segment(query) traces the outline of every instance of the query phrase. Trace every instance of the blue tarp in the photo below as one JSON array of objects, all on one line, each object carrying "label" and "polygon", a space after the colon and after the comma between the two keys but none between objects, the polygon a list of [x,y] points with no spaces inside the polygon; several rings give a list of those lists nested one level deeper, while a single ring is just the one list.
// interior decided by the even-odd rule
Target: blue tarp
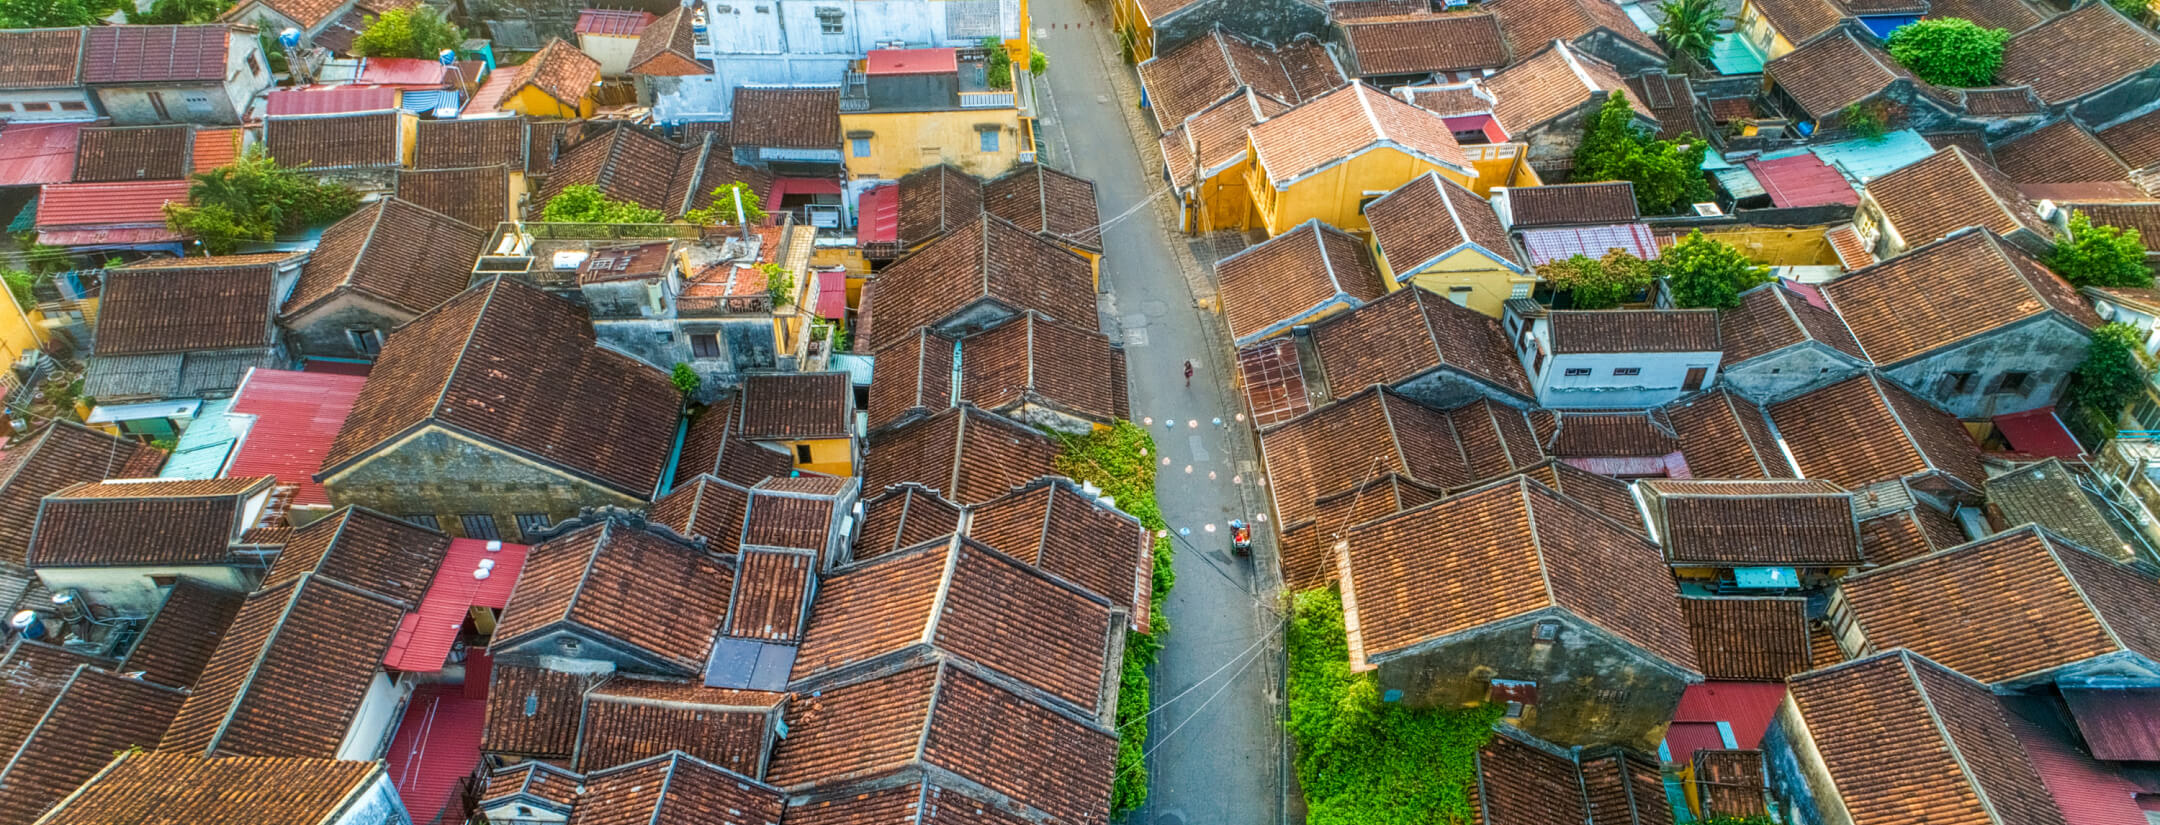
[{"label": "blue tarp", "polygon": [[1879,38],[1887,39],[1894,30],[1919,20],[1919,15],[1860,16],[1859,21],[1875,35]]}]

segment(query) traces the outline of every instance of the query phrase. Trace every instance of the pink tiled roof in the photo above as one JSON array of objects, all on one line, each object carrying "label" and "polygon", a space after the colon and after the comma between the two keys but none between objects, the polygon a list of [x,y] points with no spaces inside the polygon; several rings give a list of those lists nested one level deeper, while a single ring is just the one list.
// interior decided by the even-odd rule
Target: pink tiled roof
[{"label": "pink tiled roof", "polygon": [[1637,223],[1577,228],[1530,230],[1522,231],[1522,241],[1534,267],[1580,254],[1593,258],[1601,257],[1611,249],[1618,248],[1645,260],[1658,258],[1658,249],[1653,234],[1646,225]]},{"label": "pink tiled roof", "polygon": [[321,485],[313,479],[366,380],[362,377],[327,373],[255,369],[243,380],[230,412],[254,417],[230,462],[226,473],[232,477],[274,475],[283,484],[299,485],[290,502],[296,506],[323,506],[331,503]]},{"label": "pink tiled roof", "polygon": [[634,36],[639,34],[657,18],[649,12],[589,8],[581,11],[575,26],[575,33],[620,36]]},{"label": "pink tiled roof", "polygon": [[73,178],[77,145],[84,123],[48,124],[10,123],[0,128],[0,186],[28,186],[67,182]]},{"label": "pink tiled roof", "polygon": [[320,115],[385,111],[397,108],[399,93],[397,89],[379,86],[362,86],[350,85],[291,89],[275,89],[268,93],[266,114],[273,117],[295,115]]},{"label": "pink tiled roof", "polygon": [[433,88],[444,86],[448,69],[436,59],[371,57],[364,60],[359,77],[359,83],[380,86],[390,86]]}]

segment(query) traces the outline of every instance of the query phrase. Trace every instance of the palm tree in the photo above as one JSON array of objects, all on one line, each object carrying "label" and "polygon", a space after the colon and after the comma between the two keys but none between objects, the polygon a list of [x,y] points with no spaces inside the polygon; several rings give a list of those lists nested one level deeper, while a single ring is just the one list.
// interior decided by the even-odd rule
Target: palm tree
[{"label": "palm tree", "polygon": [[1658,33],[1674,51],[1685,54],[1697,60],[1705,60],[1720,37],[1719,29],[1723,16],[1722,11],[1715,0],[1667,0],[1659,6],[1663,19],[1659,26]]}]

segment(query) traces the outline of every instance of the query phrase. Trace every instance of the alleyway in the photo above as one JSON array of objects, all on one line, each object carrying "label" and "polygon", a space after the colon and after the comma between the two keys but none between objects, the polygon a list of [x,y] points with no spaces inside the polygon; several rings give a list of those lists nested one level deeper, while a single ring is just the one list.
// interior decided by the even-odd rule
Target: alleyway
[{"label": "alleyway", "polygon": [[[1114,55],[1105,6],[1077,0],[1035,0],[1034,30],[1051,64],[1042,93],[1045,152],[1051,164],[1095,180],[1104,229],[1105,330],[1122,335],[1130,360],[1132,416],[1152,429],[1164,459],[1158,483],[1161,511],[1177,536],[1177,583],[1166,608],[1172,631],[1153,681],[1156,712],[1150,722],[1151,791],[1148,806],[1132,817],[1140,825],[1266,825],[1281,821],[1286,767],[1279,716],[1279,639],[1269,576],[1257,574],[1255,565],[1273,565],[1272,548],[1261,548],[1254,560],[1230,555],[1227,521],[1266,512],[1251,432],[1237,418],[1243,407],[1230,387],[1233,362],[1217,316],[1196,306],[1195,271],[1184,238],[1169,229],[1160,160],[1150,141],[1144,154],[1135,150],[1137,88],[1130,68]],[[1196,369],[1189,388],[1182,370],[1187,359]],[[1212,288],[1198,283],[1199,297],[1212,301]],[[1255,535],[1266,541],[1270,525],[1256,524]]]}]

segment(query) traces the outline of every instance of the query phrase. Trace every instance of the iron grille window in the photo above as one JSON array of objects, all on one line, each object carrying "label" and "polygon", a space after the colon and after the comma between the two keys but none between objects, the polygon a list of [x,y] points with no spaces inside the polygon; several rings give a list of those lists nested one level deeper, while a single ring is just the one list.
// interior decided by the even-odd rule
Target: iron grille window
[{"label": "iron grille window", "polygon": [[528,541],[536,534],[547,529],[552,524],[550,519],[545,513],[535,514],[517,514],[515,518],[520,535]]},{"label": "iron grille window", "polygon": [[494,516],[490,514],[465,514],[460,516],[461,526],[466,537],[471,539],[498,540],[500,536]]},{"label": "iron grille window", "polygon": [[418,526],[433,530],[440,530],[440,524],[438,518],[432,514],[410,514],[402,517],[408,522]]}]

